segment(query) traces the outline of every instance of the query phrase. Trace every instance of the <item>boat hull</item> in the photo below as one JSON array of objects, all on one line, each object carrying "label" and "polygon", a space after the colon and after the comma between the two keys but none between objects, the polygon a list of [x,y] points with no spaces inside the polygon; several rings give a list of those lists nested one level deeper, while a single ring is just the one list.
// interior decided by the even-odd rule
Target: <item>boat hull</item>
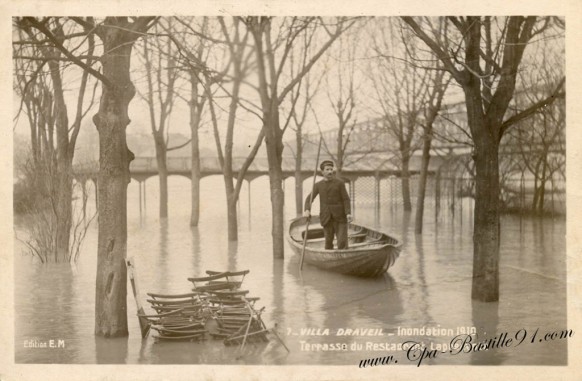
[{"label": "boat hull", "polygon": [[[324,250],[323,245],[322,230],[317,217],[312,217],[309,224],[308,239],[305,247],[304,262],[325,270],[362,277],[376,277],[382,275],[394,264],[400,253],[401,243],[394,237],[354,224],[349,225],[349,235],[350,247],[346,249]],[[291,221],[288,238],[290,245],[297,254],[302,255],[303,249],[303,239],[306,228],[307,219],[302,217]]]}]

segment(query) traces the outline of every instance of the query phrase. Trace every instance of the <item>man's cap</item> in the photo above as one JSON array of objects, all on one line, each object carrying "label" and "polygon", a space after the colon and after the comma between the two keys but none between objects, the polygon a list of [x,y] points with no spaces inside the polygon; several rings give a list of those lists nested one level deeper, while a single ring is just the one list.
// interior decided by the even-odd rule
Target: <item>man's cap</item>
[{"label": "man's cap", "polygon": [[321,170],[324,170],[325,166],[330,166],[334,167],[334,162],[330,160],[325,160],[321,162],[320,167]]}]

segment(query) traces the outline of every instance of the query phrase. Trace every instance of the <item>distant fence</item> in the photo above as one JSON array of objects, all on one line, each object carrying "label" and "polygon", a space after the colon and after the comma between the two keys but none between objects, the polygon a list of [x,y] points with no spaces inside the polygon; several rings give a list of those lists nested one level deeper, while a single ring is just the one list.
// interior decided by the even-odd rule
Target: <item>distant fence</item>
[{"label": "distant fence", "polygon": [[[381,179],[378,184],[373,176],[359,177],[355,182],[355,205],[370,206],[378,204],[382,206],[391,205],[403,205],[402,188],[402,179],[398,177],[390,177]],[[432,176],[427,179],[425,205],[437,205],[441,208],[455,208],[459,199],[467,197],[474,198],[474,180],[465,176],[455,176],[440,177]],[[505,212],[522,213],[528,213],[532,211],[534,192],[534,186],[533,179],[518,179],[503,180],[500,197],[502,208]],[[545,214],[566,214],[566,202],[565,181],[561,180],[546,183],[543,209]],[[418,191],[419,175],[410,176],[410,193],[412,206],[416,206]]]}]

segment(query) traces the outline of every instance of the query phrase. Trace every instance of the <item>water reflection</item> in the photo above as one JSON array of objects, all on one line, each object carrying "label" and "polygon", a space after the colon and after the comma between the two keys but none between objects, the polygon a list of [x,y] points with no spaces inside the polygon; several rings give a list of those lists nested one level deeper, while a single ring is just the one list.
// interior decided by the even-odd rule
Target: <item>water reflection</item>
[{"label": "water reflection", "polygon": [[168,259],[169,255],[168,246],[168,235],[169,223],[168,219],[160,219],[159,224],[159,239],[158,250],[154,258],[157,258],[155,268],[156,280],[156,284],[162,285],[166,282],[168,278],[169,272],[168,266],[170,265]]},{"label": "water reflection", "polygon": [[[78,283],[75,279],[76,275],[69,264],[49,264],[42,266],[30,266],[20,272],[15,276],[33,280],[35,283],[27,283],[29,289],[24,292],[17,292],[15,306],[17,310],[17,316],[26,316],[26,319],[16,319],[16,332],[27,332],[16,340],[16,357],[22,356],[27,362],[40,363],[66,363],[70,361],[77,362],[79,353],[78,348],[82,343],[79,339],[79,323],[77,307],[80,300],[77,293],[76,287]],[[43,310],[47,313],[37,313]]]},{"label": "water reflection", "polygon": [[230,271],[245,270],[241,268],[239,269],[237,265],[238,241],[228,241],[227,251],[227,255],[228,261],[227,270]]},{"label": "water reflection", "polygon": [[[369,349],[372,344],[384,343],[388,340],[397,343],[396,338],[391,336],[402,322],[403,307],[399,289],[395,280],[388,274],[378,278],[361,278],[328,272],[306,265],[300,274],[297,264],[290,262],[286,272],[302,286],[304,297],[302,301],[304,320],[300,323],[295,319],[289,327],[295,334],[288,337],[291,342],[290,346],[300,349],[306,344],[321,343],[331,344],[339,342],[347,345],[348,351],[343,353],[319,351],[309,353],[314,362],[330,364],[350,364],[355,361],[353,348],[358,348],[357,356],[362,357],[378,355]],[[361,330],[357,335],[350,334],[357,329]],[[329,335],[325,334],[325,329],[329,330]],[[308,332],[304,336],[301,332]]]},{"label": "water reflection", "polygon": [[189,228],[191,232],[192,260],[193,270],[193,274],[199,273],[201,271],[200,267],[201,261],[200,257],[201,249],[200,234],[198,226]]},{"label": "water reflection", "polygon": [[[553,224],[547,222],[546,218],[540,218],[533,221],[533,229],[534,233],[535,247],[538,247],[540,253],[544,253],[540,257],[540,263],[543,268],[549,265],[549,261],[547,261],[553,257],[552,255],[546,255],[547,251],[546,242],[546,234],[551,237],[552,230]],[[545,232],[548,230],[549,234]],[[551,241],[550,244],[551,247]]]},{"label": "water reflection", "polygon": [[116,338],[106,338],[95,336],[95,342],[96,364],[123,364],[127,362],[128,350],[128,337]]},{"label": "water reflection", "polygon": [[[285,303],[286,287],[284,279],[285,260],[278,258],[274,258],[272,264],[272,300],[269,309],[265,315],[269,317],[268,321],[273,322],[271,327],[267,327],[273,329],[280,340],[286,341],[285,329],[290,323],[286,317],[284,301]],[[285,364],[285,357],[289,354],[274,340],[265,350],[263,355],[268,363],[281,364]]]},{"label": "water reflection", "polygon": [[433,322],[434,321],[430,314],[429,305],[429,289],[426,278],[426,263],[423,244],[424,240],[423,235],[415,235],[415,252],[417,256],[418,260],[418,281],[420,292],[420,297],[419,295],[421,309],[420,309],[427,319],[427,321]]},{"label": "water reflection", "polygon": [[[473,326],[477,330],[473,343],[479,343],[489,339],[498,338],[503,334],[503,329],[499,325],[499,303],[485,303],[476,301],[472,301],[472,310]],[[504,352],[508,349],[496,349],[498,348],[483,351],[471,352],[470,357],[470,363],[474,365],[498,365],[503,363],[507,356]]]}]

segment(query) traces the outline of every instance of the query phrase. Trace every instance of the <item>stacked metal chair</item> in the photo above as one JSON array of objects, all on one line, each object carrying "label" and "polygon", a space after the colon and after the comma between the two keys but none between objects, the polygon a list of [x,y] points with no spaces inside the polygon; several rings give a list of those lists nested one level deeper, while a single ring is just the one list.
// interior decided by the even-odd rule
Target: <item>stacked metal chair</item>
[{"label": "stacked metal chair", "polygon": [[205,338],[207,333],[216,339],[223,339],[226,345],[238,345],[242,347],[249,342],[255,342],[268,341],[267,335],[268,331],[260,316],[264,308],[257,310],[254,306],[259,297],[248,297],[249,291],[240,289],[243,281],[249,270],[224,272],[212,271],[206,271],[207,276],[203,277],[187,278],[194,286],[191,293],[169,295],[165,294],[148,293],[148,301],[155,314],[146,315],[141,308],[138,314],[140,325],[147,326],[145,330],[142,326],[142,336],[146,336],[149,329],[157,330],[157,340],[200,340]]},{"label": "stacked metal chair", "polygon": [[199,293],[204,296],[211,317],[206,320],[206,328],[210,335],[216,338],[223,338],[226,345],[234,345],[239,344],[243,347],[247,342],[268,341],[267,335],[268,331],[260,316],[264,309],[256,310],[254,304],[260,298],[247,296],[250,291],[240,289],[245,276],[249,273],[249,270],[228,272],[207,271],[207,277],[188,278],[194,285],[193,291]]},{"label": "stacked metal chair", "polygon": [[149,320],[151,325],[150,328],[157,331],[159,339],[176,340],[188,340],[203,339],[206,332],[204,328],[204,302],[198,293],[194,293],[171,295],[148,293],[150,299],[146,299],[157,313],[157,315],[146,316]]}]

